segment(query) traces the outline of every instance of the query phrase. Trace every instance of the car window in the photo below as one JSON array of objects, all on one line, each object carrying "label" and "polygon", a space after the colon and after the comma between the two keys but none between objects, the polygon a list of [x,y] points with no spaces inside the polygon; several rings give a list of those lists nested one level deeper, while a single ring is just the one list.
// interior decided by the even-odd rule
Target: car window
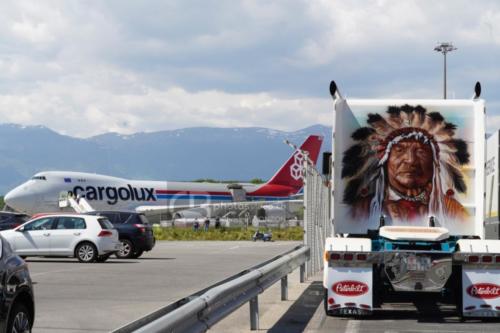
[{"label": "car window", "polygon": [[20,215],[22,216],[16,216],[15,219],[16,223],[21,224],[22,224],[28,221],[29,219],[29,217],[25,215]]},{"label": "car window", "polygon": [[97,219],[102,229],[106,229],[104,230],[110,229],[114,229],[114,227],[112,223],[106,218],[105,217],[101,217]]},{"label": "car window", "polygon": [[31,230],[47,230],[52,228],[52,226],[54,219],[53,217],[44,217],[46,218],[41,218],[30,223],[24,226],[24,230],[28,231]]},{"label": "car window", "polygon": [[104,217],[108,219],[111,223],[120,223],[117,218],[117,216],[120,214],[114,213],[100,213],[99,215]]},{"label": "car window", "polygon": [[56,229],[86,229],[86,225],[84,220],[83,218],[75,217],[59,217],[57,223]]},{"label": "car window", "polygon": [[120,212],[120,223],[132,223],[129,220],[132,214],[128,213],[126,213],[122,212],[121,214]]}]

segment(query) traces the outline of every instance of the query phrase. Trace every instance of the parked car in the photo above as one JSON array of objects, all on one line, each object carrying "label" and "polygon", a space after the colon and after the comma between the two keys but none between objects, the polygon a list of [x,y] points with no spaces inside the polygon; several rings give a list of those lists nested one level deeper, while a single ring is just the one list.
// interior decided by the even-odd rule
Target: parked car
[{"label": "parked car", "polygon": [[2,231],[0,234],[10,243],[13,250],[22,257],[33,256],[68,256],[75,257],[81,262],[87,263],[96,261],[104,262],[114,253],[120,249],[120,244],[117,231],[107,218],[83,214],[45,214],[37,217],[14,229]]},{"label": "parked car", "polygon": [[35,312],[34,297],[32,283],[26,263],[13,251],[9,243],[0,236],[0,274],[1,278],[0,299],[0,332],[4,333],[23,332],[31,332],[35,316]]},{"label": "parked car", "polygon": [[28,215],[20,213],[5,211],[0,211],[0,230],[5,230],[12,229],[24,223],[30,219]]},{"label": "parked car", "polygon": [[152,250],[155,244],[155,239],[152,226],[149,222],[144,214],[131,211],[96,211],[88,213],[107,217],[117,230],[118,230],[120,242],[122,243],[121,249],[115,253],[118,258],[138,258],[142,255],[144,251],[148,251]]}]

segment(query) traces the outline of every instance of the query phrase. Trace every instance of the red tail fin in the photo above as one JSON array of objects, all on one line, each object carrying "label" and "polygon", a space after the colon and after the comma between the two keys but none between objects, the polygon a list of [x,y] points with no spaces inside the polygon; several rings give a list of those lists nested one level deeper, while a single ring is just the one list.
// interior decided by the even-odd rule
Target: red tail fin
[{"label": "red tail fin", "polygon": [[279,196],[296,194],[303,187],[302,174],[302,165],[304,157],[303,153],[300,151],[307,151],[310,159],[316,164],[323,139],[323,136],[314,135],[310,135],[300,147],[300,150],[295,151],[293,154],[269,181],[252,194],[257,195],[274,195]]}]

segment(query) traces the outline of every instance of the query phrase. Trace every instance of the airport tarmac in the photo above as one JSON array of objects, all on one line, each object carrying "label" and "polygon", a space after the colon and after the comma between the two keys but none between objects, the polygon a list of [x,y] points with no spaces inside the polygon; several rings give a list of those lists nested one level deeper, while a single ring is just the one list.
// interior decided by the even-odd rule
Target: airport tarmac
[{"label": "airport tarmac", "polygon": [[27,259],[32,279],[34,283],[36,315],[33,333],[64,332],[70,333],[83,332],[108,332],[170,303],[241,271],[287,251],[300,244],[300,242],[251,242],[247,241],[231,242],[212,241],[208,242],[162,242],[158,242],[153,251],[144,254],[140,259],[126,260],[110,259],[106,263],[84,264],[78,263],[76,259],[32,258]]}]

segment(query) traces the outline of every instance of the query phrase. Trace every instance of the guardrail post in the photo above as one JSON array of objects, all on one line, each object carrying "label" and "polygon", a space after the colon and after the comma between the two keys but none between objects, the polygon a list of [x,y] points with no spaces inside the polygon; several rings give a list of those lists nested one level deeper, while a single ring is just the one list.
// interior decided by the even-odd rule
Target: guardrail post
[{"label": "guardrail post", "polygon": [[255,298],[250,299],[249,303],[250,305],[250,329],[253,330],[258,330],[259,328],[259,317],[258,300],[258,296],[253,297]]},{"label": "guardrail post", "polygon": [[281,278],[281,300],[284,301],[288,300],[288,277],[286,274],[285,276]]},{"label": "guardrail post", "polygon": [[304,283],[305,281],[305,263],[301,265],[300,266],[300,283]]}]

